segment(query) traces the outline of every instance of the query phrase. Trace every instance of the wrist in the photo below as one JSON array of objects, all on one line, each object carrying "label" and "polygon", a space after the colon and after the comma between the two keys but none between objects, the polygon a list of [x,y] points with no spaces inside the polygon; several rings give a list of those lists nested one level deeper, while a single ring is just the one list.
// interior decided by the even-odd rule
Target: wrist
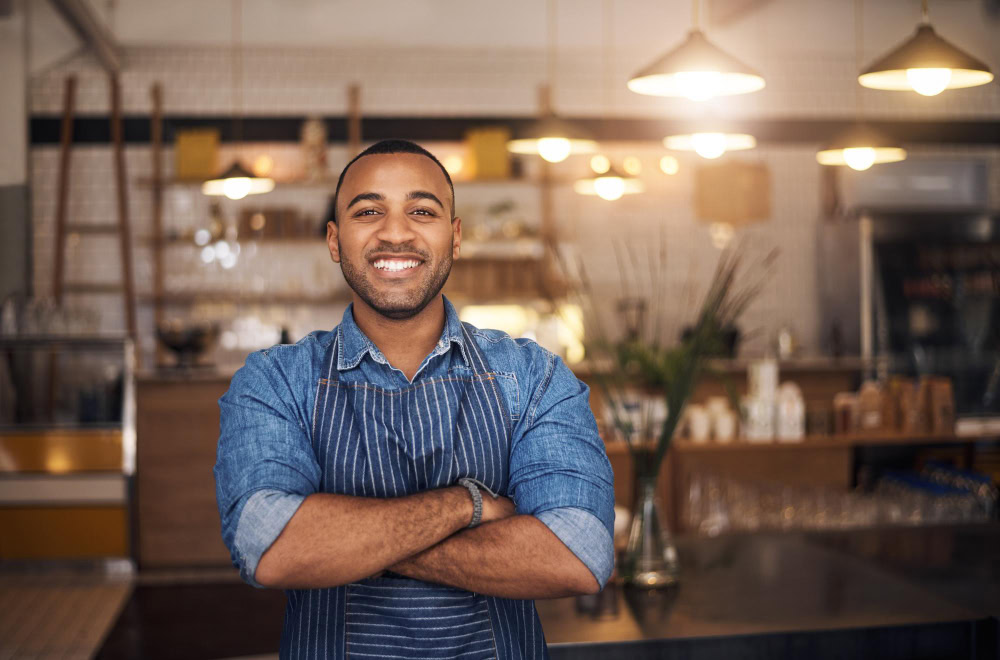
[{"label": "wrist", "polygon": [[451,510],[459,512],[456,515],[456,531],[467,528],[473,518],[475,506],[468,490],[465,486],[460,485],[456,485],[448,488],[456,494],[454,496],[459,504]]}]

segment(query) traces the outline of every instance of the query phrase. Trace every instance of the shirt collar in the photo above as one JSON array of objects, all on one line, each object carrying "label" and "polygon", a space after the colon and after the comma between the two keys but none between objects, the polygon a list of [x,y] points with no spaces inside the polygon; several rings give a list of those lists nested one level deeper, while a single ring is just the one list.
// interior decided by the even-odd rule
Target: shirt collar
[{"label": "shirt collar", "polygon": [[[358,365],[366,353],[370,355],[374,361],[384,365],[388,363],[382,353],[357,325],[353,316],[353,301],[345,309],[341,323],[338,328],[338,345],[337,368],[341,371],[354,368]],[[473,366],[468,352],[463,326],[454,305],[442,294],[445,312],[445,323],[441,337],[432,351],[431,356],[441,355],[449,350],[453,342],[459,344],[461,356],[467,366]]]}]

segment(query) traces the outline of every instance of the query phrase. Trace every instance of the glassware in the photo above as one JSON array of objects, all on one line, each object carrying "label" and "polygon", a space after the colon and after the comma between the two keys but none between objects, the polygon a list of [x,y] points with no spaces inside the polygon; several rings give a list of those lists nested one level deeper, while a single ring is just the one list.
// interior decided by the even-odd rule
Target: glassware
[{"label": "glassware", "polygon": [[671,586],[678,582],[679,570],[676,548],[663,515],[663,507],[659,500],[656,476],[643,475],[640,470],[636,470],[636,489],[630,533],[623,560],[622,574],[626,584],[645,589],[653,589]]}]

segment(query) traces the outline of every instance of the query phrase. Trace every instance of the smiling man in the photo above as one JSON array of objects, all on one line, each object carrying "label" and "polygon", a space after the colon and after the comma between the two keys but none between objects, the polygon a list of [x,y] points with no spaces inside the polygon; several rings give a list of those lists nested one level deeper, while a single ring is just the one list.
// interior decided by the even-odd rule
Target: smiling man
[{"label": "smiling man", "polygon": [[281,644],[281,658],[543,658],[549,656],[533,599],[598,592],[612,574],[613,475],[588,402],[589,392],[558,357],[531,341],[462,323],[441,290],[460,251],[462,233],[449,174],[430,153],[410,141],[392,140],[377,143],[350,161],[339,178],[327,239],[330,252],[353,292],[353,300],[334,329],[313,332],[294,345],[279,345],[250,354],[220,401],[221,425],[215,474],[223,538],[243,579],[253,586],[285,589],[288,598]]}]

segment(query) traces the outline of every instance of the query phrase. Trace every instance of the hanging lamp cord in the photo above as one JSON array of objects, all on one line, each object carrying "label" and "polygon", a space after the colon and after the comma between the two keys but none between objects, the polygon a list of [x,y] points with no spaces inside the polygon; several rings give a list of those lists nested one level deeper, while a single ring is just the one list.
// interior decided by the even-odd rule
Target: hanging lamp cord
[{"label": "hanging lamp cord", "polygon": [[242,0],[233,0],[232,7],[232,44],[233,48],[232,59],[232,73],[234,120],[234,140],[236,144],[238,158],[243,136],[243,104],[242,85],[243,73],[242,50]]}]

